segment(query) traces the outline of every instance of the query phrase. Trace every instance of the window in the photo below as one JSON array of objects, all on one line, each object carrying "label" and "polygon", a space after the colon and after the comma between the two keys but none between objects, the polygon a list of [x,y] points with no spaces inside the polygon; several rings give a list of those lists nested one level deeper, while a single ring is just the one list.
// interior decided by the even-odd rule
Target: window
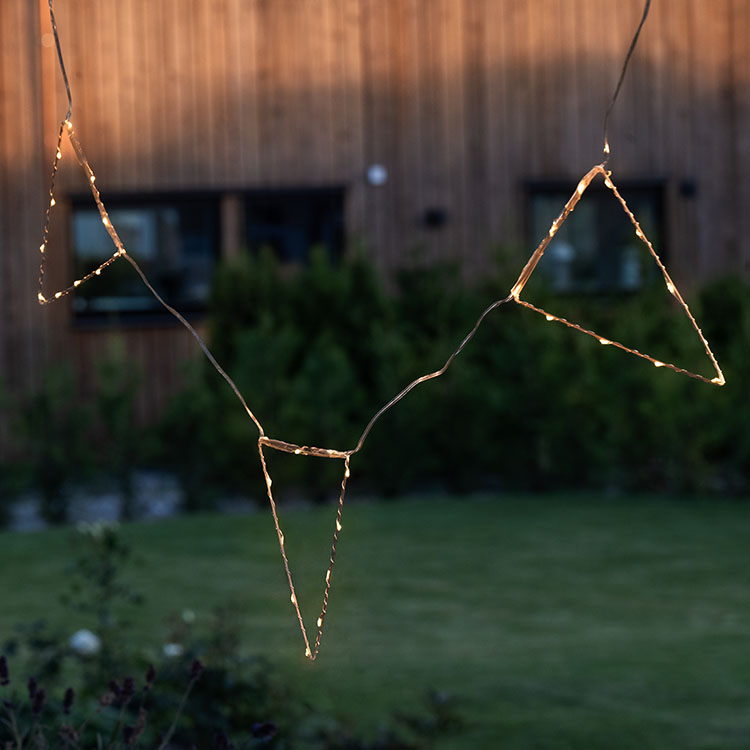
[{"label": "window", "polygon": [[343,189],[303,189],[297,190],[258,191],[245,194],[245,219],[247,244],[251,250],[256,251],[263,247],[270,247],[281,263],[306,263],[311,246],[325,246],[332,258],[339,258],[343,251],[344,241],[343,200],[344,194]]},{"label": "window", "polygon": [[[109,215],[127,251],[140,265],[156,289],[168,303],[187,313],[205,310],[219,246],[218,201],[215,196],[182,196],[139,198],[132,197],[108,198],[107,204]],[[161,314],[163,309],[127,263],[121,261],[110,265],[96,282],[84,285],[75,293],[74,310],[78,317],[131,316]],[[76,279],[95,269],[114,252],[111,240],[103,226],[98,212],[88,201],[73,201],[71,230]]]},{"label": "window", "polygon": [[[555,292],[590,293],[634,292],[659,276],[658,270],[642,242],[635,237],[633,225],[610,190],[595,183],[589,186],[572,214],[568,217],[546,250],[537,270]],[[663,221],[663,185],[659,183],[627,183],[617,187],[658,254],[662,254],[664,242]],[[529,185],[531,245],[535,246],[544,236],[575,189],[575,184],[534,183]]]}]

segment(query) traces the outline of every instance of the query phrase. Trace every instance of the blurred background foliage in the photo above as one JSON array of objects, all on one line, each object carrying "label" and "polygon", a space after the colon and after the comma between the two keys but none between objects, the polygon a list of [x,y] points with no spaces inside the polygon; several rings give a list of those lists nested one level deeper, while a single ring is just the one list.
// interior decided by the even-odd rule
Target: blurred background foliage
[{"label": "blurred background foliage", "polygon": [[[357,488],[383,496],[428,488],[458,491],[490,489],[527,490],[580,488],[667,492],[745,492],[750,478],[750,439],[744,426],[750,416],[750,402],[744,396],[750,362],[745,344],[750,340],[750,288],[738,279],[722,279],[691,295],[691,305],[723,368],[729,384],[716,389],[653,367],[510,304],[492,313],[444,377],[416,389],[377,423],[352,467]],[[387,290],[366,258],[356,255],[334,266],[321,251],[297,274],[285,274],[269,254],[244,255],[219,270],[214,287],[209,324],[211,346],[233,376],[270,436],[301,443],[345,449],[354,447],[363,428],[375,412],[413,378],[440,367],[488,304],[503,296],[508,282],[491,273],[476,285],[461,284],[459,270],[450,264],[404,267]],[[226,387],[206,365],[192,369],[186,389],[175,398],[163,425],[164,441],[174,452],[172,465],[180,472],[180,456],[192,455],[188,472],[199,472],[207,484],[235,491],[258,485],[259,469],[247,452],[254,453],[256,432]],[[714,373],[693,329],[660,285],[634,296],[561,299],[540,286],[533,300],[607,335],[710,376]],[[281,461],[273,479],[282,496],[297,489],[318,500],[336,492],[340,470],[339,462]]]},{"label": "blurred background foliage", "polygon": [[[736,278],[725,278],[690,293],[690,304],[726,374],[727,386],[715,389],[659,369],[510,304],[493,312],[445,376],[416,389],[377,423],[352,465],[352,490],[384,497],[412,491],[589,489],[619,491],[744,493],[750,485],[750,403],[745,388],[750,376],[750,286]],[[474,284],[462,283],[456,266],[412,263],[386,285],[362,253],[333,264],[323,251],[312,253],[310,265],[292,271],[279,265],[270,253],[242,254],[222,266],[215,276],[207,323],[209,346],[239,387],[270,436],[301,444],[350,449],[373,414],[413,378],[440,367],[489,303],[504,296],[509,285],[501,270]],[[132,515],[132,471],[143,464],[169,469],[179,478],[185,510],[205,508],[226,492],[263,499],[256,429],[224,382],[197,353],[160,424],[145,431],[133,420],[133,395],[140,377],[115,346],[102,360],[96,398],[83,409],[75,408],[75,377],[63,369],[51,375],[27,406],[13,414],[27,478],[38,485],[49,520],[61,520],[66,485],[72,480],[95,471],[115,479],[128,515]],[[695,332],[660,284],[633,296],[561,297],[539,286],[531,290],[534,302],[615,339],[713,377]],[[294,497],[323,501],[338,493],[341,462],[271,456],[269,463],[281,500]],[[7,485],[17,486],[18,461],[2,472]],[[81,450],[87,439],[95,450]]]}]

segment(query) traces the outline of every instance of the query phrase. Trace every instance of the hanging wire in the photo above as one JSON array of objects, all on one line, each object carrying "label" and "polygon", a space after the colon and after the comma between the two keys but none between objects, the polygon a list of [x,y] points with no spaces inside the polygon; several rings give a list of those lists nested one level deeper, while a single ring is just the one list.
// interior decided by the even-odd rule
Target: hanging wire
[{"label": "hanging wire", "polygon": [[[668,367],[678,372],[720,385],[724,384],[723,374],[690,312],[634,217],[610,180],[604,163],[593,168],[582,180],[563,210],[531,257],[508,296],[494,302],[486,308],[440,369],[415,379],[375,413],[367,424],[354,448],[346,451],[297,445],[267,437],[259,421],[250,409],[234,381],[219,364],[192,325],[158,293],[136,261],[127,253],[111,221],[95,184],[96,178],[75,135],[71,121],[72,99],[53,11],[53,0],[48,0],[58,59],[68,98],[68,111],[59,131],[41,247],[39,303],[46,304],[67,295],[121,257],[128,261],[155,299],[189,331],[213,367],[228,384],[259,431],[258,447],[260,460],[291,596],[305,644],[305,655],[313,660],[317,657],[325,619],[346,491],[351,456],[359,452],[373,427],[381,417],[420,384],[442,376],[475,335],[486,317],[496,308],[514,302],[545,316],[548,321],[556,321],[598,339],[601,344],[612,345],[648,360],[658,367]],[[593,178],[600,173],[605,177],[605,182],[619,200],[635,227],[636,233],[648,246],[663,274],[669,291],[681,302],[700,337],[717,372],[717,377],[711,380],[657,360],[610,340],[521,300],[520,294],[551,239],[572,210]],[[325,577],[325,584],[320,615],[317,621],[317,633],[312,648],[307,635],[295,589],[272,489],[272,480],[267,468],[263,447],[298,455],[344,459],[344,470],[329,563]],[[55,205],[54,179],[61,156],[61,143],[64,132],[68,136],[79,163],[88,177],[91,190],[103,223],[116,248],[115,254],[90,273],[49,297],[43,294],[44,267],[49,236],[50,209]],[[626,56],[614,94],[605,114],[604,125],[604,153],[609,156],[607,133],[609,116],[616,101],[631,57],[650,8],[650,0],[646,0],[643,15]]]},{"label": "hanging wire", "polygon": [[[513,300],[513,294],[493,303],[481,313],[473,327],[448,358],[441,368],[415,379],[375,413],[364,429],[355,447],[348,451],[336,451],[336,453],[351,455],[358,453],[362,448],[370,432],[379,419],[416,387],[423,383],[441,376],[446,372],[452,363],[474,336],[487,315],[493,310]],[[134,260],[127,255],[127,259],[139,274],[146,285],[159,302],[191,333],[212,365],[228,384],[258,428],[261,437],[265,436],[260,423],[248,406],[244,398],[233,380],[217,362],[200,336],[184,317],[171,307],[158,295]],[[651,0],[645,0],[643,13],[623,63],[618,82],[605,114],[604,123],[604,152],[608,159],[610,151],[608,140],[608,126],[610,115],[617,100],[629,63],[650,10]],[[64,80],[68,99],[68,109],[66,120],[70,119],[72,107],[72,99],[53,11],[53,0],[48,0],[51,20],[61,72]],[[318,453],[326,450],[305,447],[305,454],[308,450]],[[298,448],[292,444],[286,444]]]},{"label": "hanging wire", "polygon": [[61,72],[65,85],[68,104],[67,114],[65,119],[70,121],[72,110],[72,99],[70,86],[64,63],[60,42],[53,9],[53,0],[48,0],[49,4],[49,11],[54,38],[57,52],[58,60]]},{"label": "hanging wire", "polygon": [[603,134],[604,142],[603,151],[605,155],[605,166],[609,158],[610,150],[608,139],[608,128],[609,118],[619,94],[631,58],[634,52],[641,31],[650,10],[651,0],[645,0],[644,10],[639,24],[632,40],[621,69],[620,76],[611,100],[605,113],[603,128]]}]

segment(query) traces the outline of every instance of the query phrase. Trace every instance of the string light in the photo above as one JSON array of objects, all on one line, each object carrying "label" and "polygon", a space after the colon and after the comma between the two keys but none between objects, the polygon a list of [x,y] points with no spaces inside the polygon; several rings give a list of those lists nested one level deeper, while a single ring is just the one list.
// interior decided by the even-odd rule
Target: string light
[{"label": "string light", "polygon": [[[318,655],[327,612],[339,538],[343,528],[342,517],[352,456],[361,450],[370,432],[379,419],[416,387],[445,373],[455,359],[472,339],[487,315],[500,306],[513,302],[544,316],[547,321],[560,323],[574,330],[596,338],[603,345],[612,346],[649,361],[657,368],[665,367],[708,383],[724,386],[724,376],[703,334],[656,252],[611,179],[611,173],[606,170],[606,161],[592,168],[579,182],[573,194],[525,265],[507,297],[494,302],[481,313],[474,325],[440,369],[415,379],[376,412],[365,427],[355,447],[349,451],[296,444],[266,436],[262,426],[232,379],[222,368],[192,325],[158,293],[136,261],[127,253],[111,220],[96,185],[96,176],[84,153],[71,121],[72,99],[59,41],[51,0],[49,8],[60,68],[65,83],[68,100],[68,112],[59,129],[41,243],[39,247],[40,260],[38,302],[44,305],[68,295],[122,257],[131,265],[155,299],[190,332],[209,361],[230,387],[259,432],[258,451],[269,503],[290,593],[290,600],[297,618],[305,647],[305,656],[314,661]],[[717,374],[711,379],[671,364],[663,362],[537,307],[521,298],[521,293],[528,282],[551,240],[574,209],[593,179],[600,175],[632,222],[637,237],[643,242],[662,273],[668,291],[679,303],[696,331]],[[344,465],[328,564],[325,575],[320,613],[316,621],[317,632],[312,647],[305,627],[288,557],[276,502],[272,489],[273,482],[267,466],[264,448],[290,454],[342,460]],[[64,288],[45,295],[44,282],[51,215],[51,209],[55,207],[55,180],[62,157],[62,140],[64,133],[68,138],[79,165],[83,169],[102,222],[114,245],[115,252],[95,269]],[[605,115],[604,138],[604,155],[609,158],[610,148],[607,136],[607,122],[621,85],[627,65],[648,12],[650,0],[646,0],[644,14],[625,61],[617,88]]]},{"label": "string light", "polygon": [[[112,224],[99,192],[95,185],[96,177],[87,159],[77,138],[71,120],[66,118],[60,125],[57,141],[57,146],[53,163],[49,192],[49,202],[45,217],[42,241],[39,247],[41,257],[39,279],[39,291],[37,297],[40,304],[46,304],[69,294],[86,281],[95,276],[100,276],[102,271],[121,256],[125,256],[126,252],[117,232]],[[103,224],[115,246],[115,253],[92,271],[81,278],[74,280],[72,284],[66,288],[56,291],[48,298],[44,293],[44,283],[46,252],[49,241],[49,230],[51,218],[51,210],[56,204],[54,193],[56,177],[62,157],[62,142],[63,134],[67,135],[80,166],[88,176],[88,183]]]},{"label": "string light", "polygon": [[[646,359],[657,367],[665,367],[674,371],[705,382],[717,385],[725,385],[725,379],[720,367],[703,333],[660,258],[611,178],[611,172],[606,170],[604,162],[592,168],[582,179],[560,215],[553,223],[550,230],[531,256],[512,289],[511,296],[515,302],[533,311],[545,316],[546,320],[560,323],[572,329],[596,338],[602,345],[611,345],[636,356]],[[707,355],[716,373],[716,377],[708,378],[668,362],[663,362],[647,354],[613,340],[607,339],[595,332],[557,316],[520,298],[521,293],[542,257],[554,234],[573,211],[587,188],[597,176],[603,176],[605,185],[614,195],[633,225],[636,237],[643,243],[662,274],[667,289],[681,307],[698,336]]]}]

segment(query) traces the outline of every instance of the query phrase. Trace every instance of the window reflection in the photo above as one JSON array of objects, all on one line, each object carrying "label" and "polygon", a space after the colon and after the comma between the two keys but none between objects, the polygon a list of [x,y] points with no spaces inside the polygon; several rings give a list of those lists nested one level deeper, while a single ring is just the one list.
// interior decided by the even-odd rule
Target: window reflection
[{"label": "window reflection", "polygon": [[[545,278],[553,290],[562,293],[634,292],[641,288],[659,273],[645,246],[635,237],[633,225],[619,203],[606,188],[591,185],[550,243],[538,267],[538,273]],[[657,253],[662,254],[663,234],[662,187],[650,185],[621,188],[620,191]],[[530,214],[531,244],[535,245],[547,232],[575,187],[536,185],[530,187]]]},{"label": "window reflection", "polygon": [[[218,254],[218,208],[215,201],[180,199],[161,201],[126,202],[109,199],[108,204],[110,217],[127,251],[140,265],[156,289],[168,303],[188,312],[204,310],[207,303],[212,275]],[[127,263],[114,263],[92,284],[86,285],[75,293],[74,312],[81,317],[111,314],[160,313],[163,309]],[[80,278],[98,267],[113,251],[112,243],[95,208],[74,206],[72,216],[72,239],[76,277]]]}]

